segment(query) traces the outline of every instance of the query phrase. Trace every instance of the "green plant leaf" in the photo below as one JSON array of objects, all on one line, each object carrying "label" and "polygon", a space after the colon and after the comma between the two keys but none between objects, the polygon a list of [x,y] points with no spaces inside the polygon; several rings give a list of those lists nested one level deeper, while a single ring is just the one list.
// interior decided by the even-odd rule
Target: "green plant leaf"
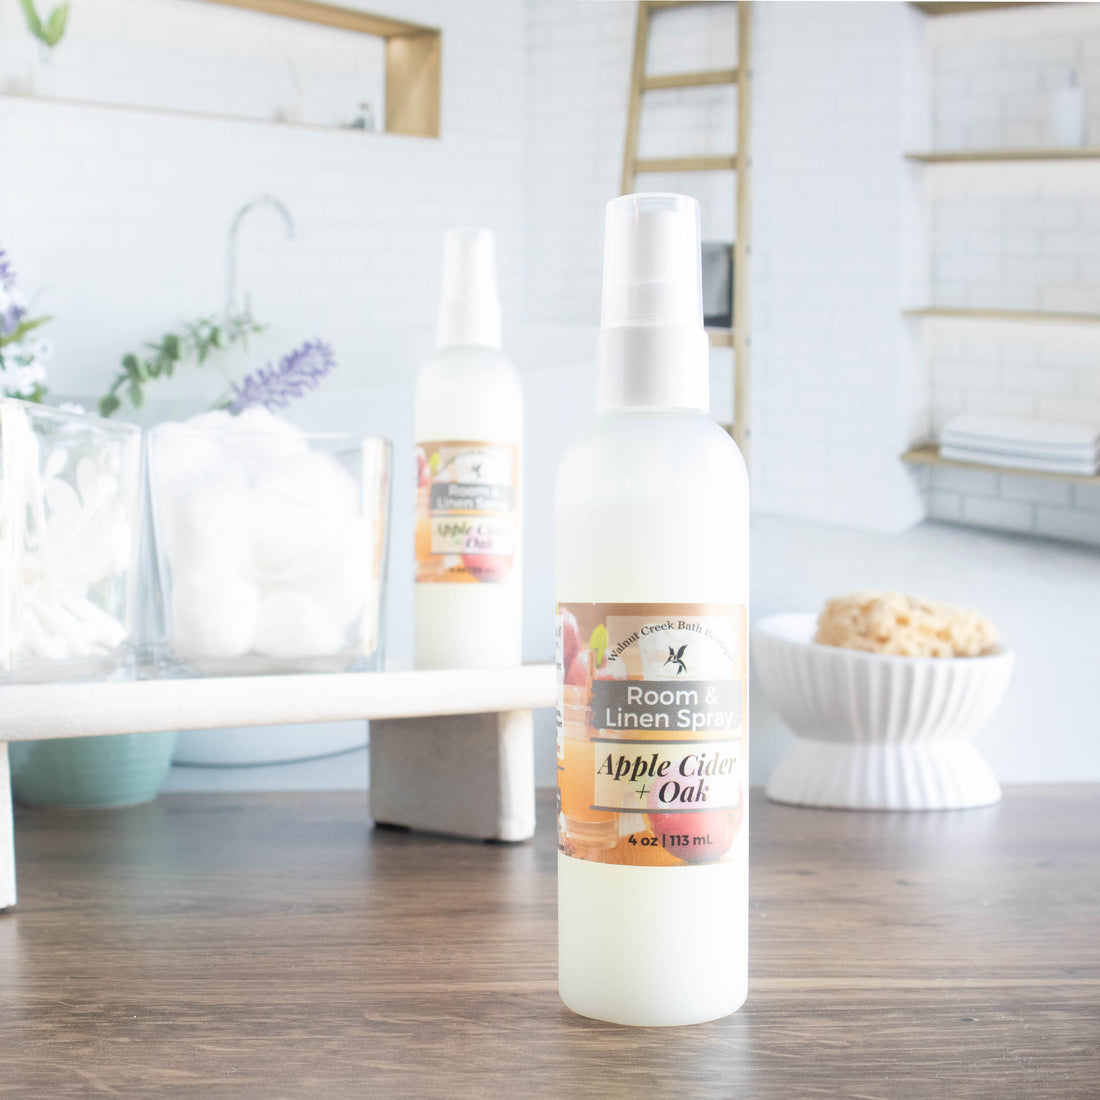
[{"label": "green plant leaf", "polygon": [[60,4],[52,10],[46,24],[43,38],[47,45],[52,48],[60,41],[64,34],[69,12],[69,5],[67,1]]},{"label": "green plant leaf", "polygon": [[52,319],[50,315],[21,322],[12,332],[0,337],[0,347],[19,340],[28,333]]},{"label": "green plant leaf", "polygon": [[599,668],[604,664],[607,649],[609,645],[609,636],[606,626],[601,623],[594,629],[590,638],[589,647],[594,657],[594,667]]},{"label": "green plant leaf", "polygon": [[211,316],[180,324],[181,333],[167,333],[157,342],[147,342],[142,346],[152,354],[141,356],[129,353],[122,357],[121,366],[106,395],[99,403],[101,415],[109,416],[123,404],[119,394],[125,387],[126,395],[135,407],[140,407],[143,401],[142,383],[155,378],[172,377],[177,366],[188,361],[202,365],[214,350],[223,351],[236,342],[247,347],[247,334],[263,332],[266,327],[243,315],[227,316],[220,325]]},{"label": "green plant leaf", "polygon": [[33,3],[33,0],[21,0],[21,4],[28,28],[35,37],[44,41],[44,29]]}]

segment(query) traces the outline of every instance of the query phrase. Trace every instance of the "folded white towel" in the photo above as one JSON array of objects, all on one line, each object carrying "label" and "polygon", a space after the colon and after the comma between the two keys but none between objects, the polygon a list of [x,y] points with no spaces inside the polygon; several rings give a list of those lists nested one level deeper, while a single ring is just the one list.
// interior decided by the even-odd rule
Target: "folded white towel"
[{"label": "folded white towel", "polygon": [[940,457],[958,461],[995,466],[1074,475],[1093,476],[1100,472],[1100,456],[1095,455],[1090,458],[1055,458],[1030,456],[983,448],[957,447],[944,444],[939,449]]},{"label": "folded white towel", "polygon": [[954,434],[943,434],[941,438],[941,445],[976,450],[985,450],[1022,457],[1040,459],[1048,458],[1058,461],[1090,461],[1100,455],[1100,444],[1060,447],[1031,444],[1006,440],[997,440]]},{"label": "folded white towel", "polygon": [[1100,446],[1100,425],[1037,421],[1020,419],[964,414],[949,422],[941,432],[941,442],[948,445],[986,446],[1003,451],[1022,451],[1028,453],[1090,455]]}]

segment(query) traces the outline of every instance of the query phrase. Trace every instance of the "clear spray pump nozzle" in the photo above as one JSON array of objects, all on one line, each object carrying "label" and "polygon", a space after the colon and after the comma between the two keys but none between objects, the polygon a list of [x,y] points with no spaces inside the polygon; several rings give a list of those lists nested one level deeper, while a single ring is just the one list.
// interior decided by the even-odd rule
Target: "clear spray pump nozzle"
[{"label": "clear spray pump nozzle", "polygon": [[709,409],[709,342],[703,325],[699,203],[685,195],[641,192],[608,202],[606,210],[601,331],[598,338],[598,407],[604,411],[623,408]]},{"label": "clear spray pump nozzle", "polygon": [[676,194],[651,193],[627,195],[609,202],[606,212],[602,314],[602,329],[640,325],[670,325],[699,328],[703,325],[700,255],[699,205],[693,198]]},{"label": "clear spray pump nozzle", "polygon": [[442,293],[439,311],[438,342],[439,347],[459,345],[475,345],[499,348],[501,343],[501,313],[497,290],[495,244],[493,232],[489,228],[448,228],[444,237]]}]

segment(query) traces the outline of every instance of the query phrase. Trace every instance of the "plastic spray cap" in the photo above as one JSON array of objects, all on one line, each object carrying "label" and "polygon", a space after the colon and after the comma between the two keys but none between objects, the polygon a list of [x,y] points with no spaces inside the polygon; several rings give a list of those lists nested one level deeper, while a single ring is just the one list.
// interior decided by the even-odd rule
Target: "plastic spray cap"
[{"label": "plastic spray cap", "polygon": [[501,345],[501,312],[497,291],[494,235],[491,230],[480,228],[451,228],[444,235],[443,285],[438,317],[437,346],[485,346],[499,349]]},{"label": "plastic spray cap", "polygon": [[598,348],[600,410],[637,407],[709,409],[709,342],[703,326],[698,202],[689,197],[675,194],[650,193],[629,195],[611,201],[606,208],[602,317]]}]

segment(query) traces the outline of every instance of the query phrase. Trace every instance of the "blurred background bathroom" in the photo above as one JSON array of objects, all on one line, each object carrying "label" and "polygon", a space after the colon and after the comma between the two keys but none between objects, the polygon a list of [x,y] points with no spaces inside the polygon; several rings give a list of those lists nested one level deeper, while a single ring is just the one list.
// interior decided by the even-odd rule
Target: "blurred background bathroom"
[{"label": "blurred background bathroom", "polygon": [[[992,618],[1019,662],[1008,700],[977,742],[1002,782],[1100,780],[1100,740],[1092,685],[1100,657],[1100,477],[1003,468],[974,456],[947,460],[934,446],[944,426],[966,413],[1100,430],[1100,5],[755,2],[744,6],[752,33],[740,57],[738,4],[649,5],[643,92],[631,97],[639,5],[620,0],[339,0],[339,7],[282,0],[71,0],[63,27],[50,0],[0,0],[0,243],[41,326],[50,396],[96,408],[127,356],[199,319],[250,316],[265,330],[145,388],[143,407],[117,413],[147,423],[204,409],[235,376],[314,338],[331,344],[338,367],[284,414],[304,428],[390,437],[396,457],[385,648],[391,665],[408,664],[412,653],[413,375],[433,348],[444,229],[483,224],[497,233],[505,349],[522,371],[526,397],[525,660],[553,659],[552,493],[555,468],[567,441],[594,416],[594,351],[599,312],[603,206],[636,170],[636,189],[681,191],[700,199],[709,264],[727,291],[732,254],[738,317],[715,315],[711,364],[713,416],[748,443],[753,494],[753,619],[778,611],[816,611],[828,596],[878,587],[913,592],[975,608]],[[357,787],[366,785],[365,722],[183,737],[168,789]],[[757,692],[753,710],[752,781],[765,780],[791,738]],[[553,785],[552,713],[537,714],[537,781]]]}]

